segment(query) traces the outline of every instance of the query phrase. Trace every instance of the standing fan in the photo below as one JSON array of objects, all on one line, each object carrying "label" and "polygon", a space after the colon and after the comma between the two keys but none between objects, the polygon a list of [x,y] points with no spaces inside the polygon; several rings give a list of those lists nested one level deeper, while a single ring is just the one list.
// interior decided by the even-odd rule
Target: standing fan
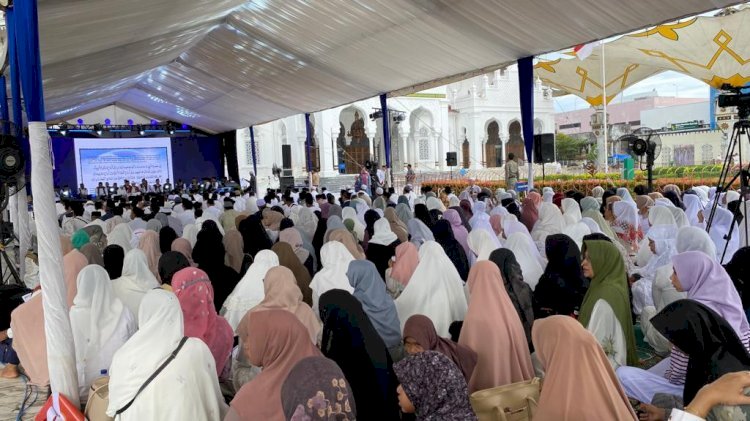
[{"label": "standing fan", "polygon": [[617,140],[621,153],[630,155],[639,163],[639,167],[642,171],[644,160],[646,166],[649,191],[653,191],[653,168],[655,160],[659,155],[661,151],[661,140],[659,135],[651,129],[647,127],[641,127],[630,134],[622,136]]}]

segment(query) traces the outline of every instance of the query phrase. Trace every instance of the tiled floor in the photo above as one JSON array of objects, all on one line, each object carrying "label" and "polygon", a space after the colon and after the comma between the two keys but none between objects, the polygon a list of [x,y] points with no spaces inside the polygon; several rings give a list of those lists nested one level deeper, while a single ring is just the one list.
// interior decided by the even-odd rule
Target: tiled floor
[{"label": "tiled floor", "polygon": [[[8,421],[15,420],[26,391],[26,386],[24,382],[21,378],[13,379],[6,379],[0,378],[0,421]],[[31,396],[29,400],[33,401],[36,395],[36,401],[31,408],[27,409],[22,419],[25,420],[33,420],[36,415],[42,406],[47,395],[47,390],[40,390],[35,386],[31,391]]]}]

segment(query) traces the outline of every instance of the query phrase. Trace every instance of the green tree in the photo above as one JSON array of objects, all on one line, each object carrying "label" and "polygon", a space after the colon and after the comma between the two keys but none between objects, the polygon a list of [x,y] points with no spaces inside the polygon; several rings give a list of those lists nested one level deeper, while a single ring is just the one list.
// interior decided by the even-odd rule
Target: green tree
[{"label": "green tree", "polygon": [[583,152],[585,149],[585,141],[560,133],[557,133],[555,143],[556,155],[557,161],[570,161],[584,159]]}]

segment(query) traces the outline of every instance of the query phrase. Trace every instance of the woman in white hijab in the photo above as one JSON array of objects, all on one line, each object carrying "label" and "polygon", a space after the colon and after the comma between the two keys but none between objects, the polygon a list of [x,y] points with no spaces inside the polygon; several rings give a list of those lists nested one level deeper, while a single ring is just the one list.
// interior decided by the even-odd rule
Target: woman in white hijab
[{"label": "woman in white hijab", "polygon": [[147,258],[144,252],[139,249],[133,249],[126,254],[123,263],[122,273],[121,277],[112,281],[112,285],[115,296],[120,300],[137,319],[139,307],[144,295],[150,290],[159,287],[159,284],[149,267]]},{"label": "woman in white hijab", "polygon": [[642,277],[634,282],[631,286],[633,297],[633,310],[636,315],[640,315],[644,307],[649,306],[654,306],[652,290],[656,275],[658,270],[664,266],[671,268],[671,259],[676,253],[675,241],[677,236],[678,231],[676,225],[656,225],[650,229],[647,235],[649,246],[653,256],[642,270],[637,271]]},{"label": "woman in white hijab", "polygon": [[[110,371],[108,416],[113,417],[120,411],[118,421],[138,421],[148,419],[173,420],[192,419],[220,420],[228,410],[219,387],[214,358],[206,344],[200,338],[184,338],[183,313],[175,294],[157,288],[145,295],[139,314],[139,329],[114,355]],[[137,393],[144,384],[178,347],[175,357],[142,391]]]},{"label": "woman in white hijab", "polygon": [[678,228],[686,227],[691,225],[686,215],[685,211],[680,208],[672,206],[674,207],[667,207],[672,214],[675,220],[676,224]]},{"label": "woman in white hijab", "polygon": [[540,263],[538,256],[539,252],[532,241],[521,233],[516,233],[509,236],[506,241],[504,247],[510,250],[514,253],[515,257],[521,268],[523,280],[534,290],[539,281],[539,279],[544,272],[543,267]]},{"label": "woman in white hijab", "polygon": [[588,227],[591,234],[602,234],[601,228],[599,226],[595,220],[589,217],[583,217],[581,220],[582,224],[583,223]]},{"label": "woman in white hijab", "polygon": [[193,224],[188,224],[183,227],[183,233],[182,237],[186,239],[190,242],[192,247],[195,247],[197,240],[197,236],[200,229],[199,225]]},{"label": "woman in white hijab", "polygon": [[344,245],[338,241],[329,241],[323,245],[320,252],[322,268],[313,278],[310,284],[312,292],[312,310],[319,318],[318,302],[321,295],[330,290],[335,289],[341,289],[353,294],[354,289],[351,285],[347,276],[347,271],[350,263],[354,258]]},{"label": "woman in white hijab", "polygon": [[617,188],[616,195],[622,199],[622,201],[634,203],[634,201],[628,189],[624,187]]},{"label": "woman in white hijab", "polygon": [[595,186],[592,190],[592,195],[594,199],[596,199],[599,204],[601,204],[603,199],[604,189],[603,187],[599,186]]},{"label": "woman in white hijab", "polygon": [[78,376],[79,393],[82,402],[86,402],[91,384],[97,378],[101,376],[103,371],[109,371],[113,355],[137,330],[137,323],[134,316],[114,294],[107,271],[99,265],[87,265],[77,276],[77,293],[69,313],[74,343]]},{"label": "woman in white hijab", "polygon": [[265,298],[264,285],[264,279],[266,274],[270,269],[279,265],[278,255],[274,252],[270,250],[261,250],[256,255],[253,263],[225,301],[220,313],[229,323],[235,333],[242,318],[251,309],[260,303]]},{"label": "woman in white hijab", "polygon": [[634,202],[629,202],[622,200],[611,203],[614,216],[614,220],[612,224],[612,228],[621,243],[629,253],[638,251],[639,242],[643,240],[643,234],[639,227],[639,220],[637,208]]},{"label": "woman in white hijab", "polygon": [[476,262],[474,261],[488,260],[491,252],[500,247],[499,241],[496,235],[485,229],[473,229],[468,236],[468,243],[469,247],[472,252],[474,259],[471,263]]},{"label": "woman in white hijab", "polygon": [[579,222],[582,218],[581,211],[579,204],[574,199],[570,198],[566,198],[562,200],[561,205],[563,216],[565,220],[566,225],[573,225]]},{"label": "woman in white hijab", "polygon": [[544,244],[547,236],[562,233],[564,226],[564,218],[559,208],[552,203],[543,202],[539,208],[538,219],[531,232],[531,235],[534,241],[538,244]]},{"label": "woman in white hijab", "polygon": [[433,241],[427,241],[419,248],[419,263],[405,288],[401,294],[395,301],[402,331],[405,323],[412,315],[419,314],[425,315],[432,321],[439,336],[444,337],[450,337],[449,328],[453,321],[463,320],[467,309],[467,302],[463,287],[463,283],[457,270],[438,243]]},{"label": "woman in white hijab", "polygon": [[[568,225],[564,228],[562,233],[568,236],[575,241],[579,248],[582,248],[583,242],[583,238],[587,235],[592,233],[588,225],[581,220],[576,223]],[[594,222],[595,226],[597,224]]]},{"label": "woman in white hijab", "polygon": [[342,214],[341,218],[343,222],[350,218],[354,224],[354,233],[357,238],[356,239],[360,242],[364,240],[366,226],[362,223],[358,217],[355,209],[351,207],[344,207],[342,210]]},{"label": "woman in white hijab", "polygon": [[716,207],[716,209],[709,234],[716,247],[716,259],[722,264],[730,261],[739,247],[739,240],[740,232],[735,228],[730,239],[724,237],[728,235],[734,220],[734,216],[731,211],[721,207]]},{"label": "woman in white hijab", "polygon": [[[677,226],[673,214],[667,206],[663,206],[655,205],[649,211],[648,218],[649,224],[651,227],[659,225]],[[636,265],[641,268],[646,266],[652,257],[653,255],[649,247],[648,238],[644,238],[642,242],[639,245],[639,249],[636,258]]]},{"label": "woman in white hijab", "polygon": [[304,207],[301,206],[298,212],[298,221],[295,221],[295,226],[298,226],[304,234],[307,240],[307,241],[311,242],[315,234],[317,227],[318,221],[318,217],[314,214],[310,208]]},{"label": "woman in white hijab", "polygon": [[435,197],[428,197],[425,203],[429,211],[430,210],[438,210],[442,212],[446,211],[445,210],[445,207],[441,200]]},{"label": "woman in white hijab", "polygon": [[484,226],[485,225],[490,226],[489,220],[490,216],[486,211],[486,203],[482,201],[478,201],[473,204],[472,209],[473,216],[469,219],[469,223],[473,229],[480,225]]},{"label": "woman in white hijab", "polygon": [[702,228],[706,225],[703,224],[703,206],[701,200],[698,195],[690,194],[685,194],[683,197],[683,202],[686,207],[685,213],[689,224],[691,226]]},{"label": "woman in white hijab", "polygon": [[122,223],[115,226],[112,231],[107,236],[107,243],[110,245],[117,245],[123,248],[124,253],[129,252],[132,248],[131,244],[132,238],[132,231],[129,224],[122,224]]}]

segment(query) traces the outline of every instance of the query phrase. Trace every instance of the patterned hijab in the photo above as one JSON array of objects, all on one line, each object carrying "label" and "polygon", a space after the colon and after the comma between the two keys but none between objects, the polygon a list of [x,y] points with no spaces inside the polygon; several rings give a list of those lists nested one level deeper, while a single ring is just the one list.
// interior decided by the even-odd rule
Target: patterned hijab
[{"label": "patterned hijab", "polygon": [[421,421],[469,421],[478,419],[473,411],[469,400],[467,383],[461,371],[447,356],[439,352],[431,351],[425,351],[410,356],[394,365],[394,370],[404,391],[416,409],[417,419]]},{"label": "patterned hijab", "polygon": [[342,371],[334,362],[324,357],[312,356],[300,360],[289,373],[281,388],[281,399],[285,417],[289,420],[326,421],[333,419],[340,421],[352,421],[356,419],[356,409],[353,395]]}]

